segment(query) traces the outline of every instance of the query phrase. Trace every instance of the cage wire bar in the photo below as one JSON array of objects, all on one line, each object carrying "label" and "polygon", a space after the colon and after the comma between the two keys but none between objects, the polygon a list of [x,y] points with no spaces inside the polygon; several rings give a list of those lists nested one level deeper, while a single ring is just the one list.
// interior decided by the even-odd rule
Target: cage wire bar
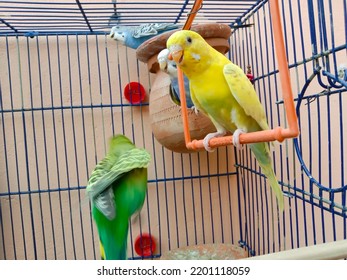
[{"label": "cage wire bar", "polygon": [[[0,259],[99,259],[97,233],[90,215],[90,208],[85,196],[85,186],[91,170],[105,156],[108,138],[117,133],[124,133],[139,147],[145,147],[151,154],[147,198],[138,219],[131,223],[127,256],[132,259],[142,258],[135,253],[134,242],[138,235],[148,232],[155,238],[157,249],[150,258],[158,258],[169,250],[195,244],[229,243],[241,246],[248,250],[249,256],[260,255],[339,240],[347,239],[346,198],[346,117],[347,45],[347,0],[290,0],[280,1],[285,43],[301,133],[297,140],[288,140],[271,148],[275,172],[285,194],[286,211],[282,214],[276,213],[276,202],[260,169],[248,148],[238,151],[231,147],[220,147],[213,153],[202,152],[186,154],[174,153],[162,147],[151,133],[148,98],[141,105],[131,105],[123,98],[123,88],[131,81],[141,82],[149,95],[155,76],[148,73],[147,67],[136,59],[134,50],[125,47],[106,37],[113,24],[134,25],[150,22],[172,22],[183,24],[194,1],[114,1],[104,2],[70,1],[51,2],[45,1],[0,1],[0,148]],[[265,109],[270,127],[286,125],[283,102],[280,97],[280,83],[275,53],[269,1],[205,1],[203,8],[195,18],[194,23],[217,22],[233,26],[244,25],[248,27],[233,29],[228,57],[243,69],[250,65],[254,76],[255,89]]]},{"label": "cage wire bar", "polygon": [[[133,1],[121,0],[99,1],[82,1],[78,0],[72,1],[15,1],[1,1],[0,34],[5,35],[26,35],[64,34],[87,33],[100,34],[109,33],[110,27],[116,24],[127,25],[133,26],[146,23],[161,22],[177,23],[183,25],[187,16],[194,2],[188,0],[180,1]],[[257,0],[229,1],[229,7],[224,6],[225,1],[214,1],[208,0],[204,2],[205,12],[201,14],[195,19],[195,23],[214,22],[218,22],[228,24],[236,24],[239,19],[246,13],[251,10],[262,1]],[[222,6],[224,14],[220,13]]]}]

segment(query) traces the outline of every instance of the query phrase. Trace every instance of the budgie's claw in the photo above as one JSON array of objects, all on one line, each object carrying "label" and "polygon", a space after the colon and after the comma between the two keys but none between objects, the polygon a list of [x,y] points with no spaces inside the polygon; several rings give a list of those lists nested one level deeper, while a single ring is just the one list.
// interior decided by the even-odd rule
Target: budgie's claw
[{"label": "budgie's claw", "polygon": [[239,138],[240,134],[246,133],[245,132],[245,131],[241,129],[237,129],[233,134],[233,144],[238,150],[242,150],[243,146],[244,145],[240,144]]},{"label": "budgie's claw", "polygon": [[197,116],[199,114],[199,110],[194,106],[193,106],[190,108],[193,112],[194,110],[194,112]]},{"label": "budgie's claw", "polygon": [[215,150],[209,147],[209,143],[210,139],[214,138],[214,136],[210,137],[208,136],[211,134],[208,134],[203,140],[203,144],[206,151],[211,152],[212,152]]},{"label": "budgie's claw", "polygon": [[216,133],[211,133],[207,134],[203,140],[203,144],[206,151],[211,152],[212,152],[215,150],[209,146],[209,142],[212,138],[224,136],[225,134],[225,132],[214,132]]}]

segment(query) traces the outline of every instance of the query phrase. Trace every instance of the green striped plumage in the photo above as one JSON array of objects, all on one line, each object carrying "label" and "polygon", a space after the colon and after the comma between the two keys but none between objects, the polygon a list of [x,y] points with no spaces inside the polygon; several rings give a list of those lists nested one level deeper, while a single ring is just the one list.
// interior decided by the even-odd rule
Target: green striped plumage
[{"label": "green striped plumage", "polygon": [[109,150],[105,158],[99,162],[91,174],[88,183],[87,192],[92,205],[92,215],[97,227],[100,241],[101,255],[102,259],[127,259],[126,252],[129,220],[133,214],[141,210],[146,195],[147,187],[147,169],[150,159],[150,155],[146,150],[137,148],[128,138],[123,135],[116,135],[111,139]]}]

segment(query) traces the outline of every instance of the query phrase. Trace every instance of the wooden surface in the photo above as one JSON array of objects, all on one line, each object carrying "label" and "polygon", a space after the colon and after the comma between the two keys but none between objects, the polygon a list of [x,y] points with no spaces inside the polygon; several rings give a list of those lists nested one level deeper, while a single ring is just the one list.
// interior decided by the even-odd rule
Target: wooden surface
[{"label": "wooden surface", "polygon": [[251,260],[329,260],[342,259],[347,258],[347,240],[341,240],[339,241],[332,242],[311,246],[305,247],[269,254],[248,258]]}]

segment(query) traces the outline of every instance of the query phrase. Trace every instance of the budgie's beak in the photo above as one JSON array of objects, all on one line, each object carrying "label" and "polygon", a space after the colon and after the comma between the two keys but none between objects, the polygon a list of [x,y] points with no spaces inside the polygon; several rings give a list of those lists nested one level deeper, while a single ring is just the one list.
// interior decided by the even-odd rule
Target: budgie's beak
[{"label": "budgie's beak", "polygon": [[179,46],[175,45],[170,48],[170,52],[169,57],[168,55],[169,60],[173,60],[178,64],[180,64],[182,62],[184,53],[183,49]]},{"label": "budgie's beak", "polygon": [[159,66],[162,71],[163,71],[167,69],[167,65],[166,61],[159,61]]},{"label": "budgie's beak", "polygon": [[168,49],[164,49],[158,54],[157,58],[159,65],[159,66],[162,71],[166,71],[167,67],[167,61],[169,53],[169,50]]}]

